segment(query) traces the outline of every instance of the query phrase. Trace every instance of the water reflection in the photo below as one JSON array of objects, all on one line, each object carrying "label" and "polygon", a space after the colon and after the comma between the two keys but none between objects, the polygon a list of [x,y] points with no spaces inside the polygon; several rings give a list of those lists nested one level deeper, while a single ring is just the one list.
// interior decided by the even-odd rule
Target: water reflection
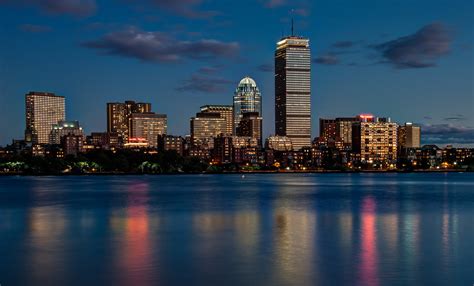
[{"label": "water reflection", "polygon": [[361,249],[360,280],[362,285],[374,286],[379,284],[377,272],[378,255],[377,250],[377,239],[375,205],[375,200],[371,197],[365,197],[362,204],[361,241],[362,242]]},{"label": "water reflection", "polygon": [[126,285],[148,285],[152,280],[152,270],[153,266],[152,259],[152,245],[150,235],[150,223],[148,207],[149,184],[142,182],[135,182],[127,186],[126,197],[126,205],[124,209],[114,213],[111,219],[111,225],[117,232],[117,243],[116,250],[118,253],[117,261],[119,265],[117,275],[120,278],[113,284]]},{"label": "water reflection", "polygon": [[[182,187],[183,176],[156,177],[98,178],[50,178],[15,181],[17,190],[6,189],[0,179],[0,258],[0,278],[2,285],[157,285],[377,285],[469,285],[474,267],[474,253],[472,249],[474,212],[473,184],[466,179],[457,184],[455,180],[435,177],[391,175],[389,184],[379,175],[353,175],[341,178],[335,175],[319,176],[268,176],[248,175],[244,181],[240,177],[214,176],[186,177],[185,187]],[[423,180],[428,180],[428,188],[423,188]]]}]

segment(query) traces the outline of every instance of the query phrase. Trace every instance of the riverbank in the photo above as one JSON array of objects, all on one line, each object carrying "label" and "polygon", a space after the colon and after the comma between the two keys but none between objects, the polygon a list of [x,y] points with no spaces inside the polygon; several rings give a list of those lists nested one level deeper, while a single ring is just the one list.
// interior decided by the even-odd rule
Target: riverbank
[{"label": "riverbank", "polygon": [[223,175],[240,174],[244,175],[247,174],[340,174],[355,173],[353,174],[364,173],[470,173],[474,172],[473,170],[463,169],[429,169],[427,170],[409,170],[411,171],[403,170],[259,170],[245,171],[247,170],[233,171],[211,172],[210,171],[202,172],[180,172],[158,173],[125,172],[91,172],[73,173],[69,172],[65,173],[51,173],[31,174],[19,172],[0,173],[0,176],[122,176],[155,175],[193,175],[212,174],[214,175],[219,174]]}]

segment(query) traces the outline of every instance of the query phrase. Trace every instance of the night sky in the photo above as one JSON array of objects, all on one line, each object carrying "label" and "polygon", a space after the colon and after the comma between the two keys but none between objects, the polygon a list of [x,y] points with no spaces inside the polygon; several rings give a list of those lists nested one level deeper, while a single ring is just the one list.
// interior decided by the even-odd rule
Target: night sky
[{"label": "night sky", "polygon": [[423,143],[473,145],[474,141],[474,45],[473,0],[406,0],[314,1],[258,0],[254,1],[166,0],[0,0],[0,145],[9,144],[12,138],[22,139],[24,130],[24,94],[30,91],[49,91],[66,97],[67,119],[80,121],[86,132],[104,131],[106,126],[106,102],[130,100],[151,102],[153,111],[168,114],[168,134],[184,135],[189,133],[189,120],[204,104],[231,104],[233,93],[240,79],[247,75],[254,78],[262,93],[265,137],[274,132],[274,93],[273,58],[276,41],[283,35],[289,34],[291,18],[295,18],[295,34],[310,38],[313,59],[312,84],[313,137],[318,135],[318,117],[352,116],[361,113],[371,113],[377,116],[390,117],[399,124],[408,121],[422,125]]}]

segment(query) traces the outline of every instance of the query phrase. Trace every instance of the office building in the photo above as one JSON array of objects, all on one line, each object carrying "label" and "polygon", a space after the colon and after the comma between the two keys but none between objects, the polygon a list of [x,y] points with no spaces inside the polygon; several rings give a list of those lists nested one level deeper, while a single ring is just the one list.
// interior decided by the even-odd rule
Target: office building
[{"label": "office building", "polygon": [[236,130],[236,135],[239,136],[250,137],[255,139],[258,141],[258,145],[261,146],[262,142],[262,119],[258,112],[247,112],[243,114],[243,115]]},{"label": "office building", "polygon": [[336,137],[340,138],[343,144],[347,149],[351,149],[352,145],[352,128],[353,124],[358,122],[360,121],[359,117],[341,117],[335,119]]},{"label": "office building", "polygon": [[413,125],[412,123],[405,123],[405,125],[404,126],[400,126],[398,130],[398,140],[399,148],[419,148],[420,146],[421,130],[420,126]]},{"label": "office building", "polygon": [[271,136],[266,139],[266,141],[265,145],[266,149],[269,149],[277,151],[290,151],[294,149],[292,142],[290,138],[285,136]]},{"label": "office building", "polygon": [[83,139],[84,139],[83,135],[67,134],[61,138],[61,142],[64,154],[69,155],[78,156],[76,155],[82,152],[83,152]]},{"label": "office building", "polygon": [[150,147],[158,147],[158,136],[163,135],[167,133],[167,115],[163,114],[158,114],[150,112],[148,113],[132,113],[130,116],[130,125],[129,138],[139,138],[146,139]]},{"label": "office building", "polygon": [[225,119],[226,123],[226,129],[224,134],[228,136],[232,135],[233,133],[233,106],[229,105],[206,105],[199,108],[201,109],[201,113],[219,113],[221,117]]},{"label": "office building", "polygon": [[213,138],[225,133],[227,129],[227,124],[225,119],[221,117],[220,113],[202,112],[197,113],[195,117],[191,118],[190,123],[191,141],[194,146],[202,147],[205,149],[212,149],[214,141]]},{"label": "office building", "polygon": [[353,145],[353,150],[360,155],[360,161],[364,163],[375,163],[385,165],[396,163],[397,157],[397,134],[398,124],[391,122],[390,118],[375,118],[371,117],[369,118],[361,118],[361,121],[354,124],[352,128],[353,133],[352,137]]},{"label": "office building", "polygon": [[179,136],[167,135],[160,135],[158,138],[158,150],[159,152],[170,151],[176,151],[179,155],[183,156],[184,154],[185,141],[183,137]]},{"label": "office building", "polygon": [[112,133],[117,133],[122,144],[128,142],[130,123],[130,118],[133,113],[151,113],[151,103],[137,103],[133,101],[126,101],[123,103],[116,102],[114,103],[107,103],[107,132]]},{"label": "office building", "polygon": [[62,96],[58,96],[53,93],[43,92],[30,92],[25,96],[26,118],[25,141],[37,144],[49,144],[49,136],[53,125],[65,120],[65,98]]},{"label": "office building", "polygon": [[261,94],[257,86],[255,81],[251,78],[247,76],[242,79],[239,83],[235,91],[233,99],[234,122],[233,133],[234,135],[238,135],[237,133],[237,129],[240,123],[243,118],[245,113],[257,113],[257,116],[261,118],[262,116],[262,101]]},{"label": "office building", "polygon": [[49,144],[61,144],[61,138],[66,135],[71,135],[84,136],[84,133],[82,127],[80,126],[78,121],[60,121],[52,125],[52,128],[50,132],[49,139]]},{"label": "office building", "polygon": [[105,149],[109,149],[113,148],[118,147],[119,143],[119,140],[118,133],[114,132],[92,132],[90,136],[87,136],[87,144]]},{"label": "office building", "polygon": [[275,54],[275,133],[279,136],[286,136],[291,139],[294,149],[298,150],[306,146],[311,146],[311,57],[310,53],[309,40],[301,37],[290,36],[282,39],[277,43]]},{"label": "office building", "polygon": [[228,136],[219,136],[215,138],[214,139],[214,146],[212,152],[212,162],[217,164],[221,164],[230,163],[233,161],[233,150],[232,137]]}]

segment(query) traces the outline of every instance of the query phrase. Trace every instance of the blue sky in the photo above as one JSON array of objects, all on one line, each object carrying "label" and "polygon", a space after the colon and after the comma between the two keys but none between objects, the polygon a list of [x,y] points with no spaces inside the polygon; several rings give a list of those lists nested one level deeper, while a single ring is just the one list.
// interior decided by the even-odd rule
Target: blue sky
[{"label": "blue sky", "polygon": [[290,32],[290,18],[294,17],[296,34],[310,38],[313,59],[312,92],[313,136],[318,135],[318,117],[352,116],[361,113],[372,113],[379,116],[387,116],[400,123],[408,121],[422,124],[425,143],[468,145],[474,143],[474,73],[473,42],[474,36],[473,1],[410,0],[320,1],[259,0],[253,1],[160,0],[0,0],[0,144],[7,144],[14,138],[22,138],[24,129],[24,94],[29,91],[50,91],[66,97],[68,120],[79,120],[87,132],[106,130],[106,102],[129,100],[152,102],[153,111],[168,114],[169,134],[189,134],[189,120],[204,104],[231,104],[233,92],[241,78],[248,75],[256,80],[263,97],[264,135],[274,133],[274,107],[273,56],[276,40]]}]

